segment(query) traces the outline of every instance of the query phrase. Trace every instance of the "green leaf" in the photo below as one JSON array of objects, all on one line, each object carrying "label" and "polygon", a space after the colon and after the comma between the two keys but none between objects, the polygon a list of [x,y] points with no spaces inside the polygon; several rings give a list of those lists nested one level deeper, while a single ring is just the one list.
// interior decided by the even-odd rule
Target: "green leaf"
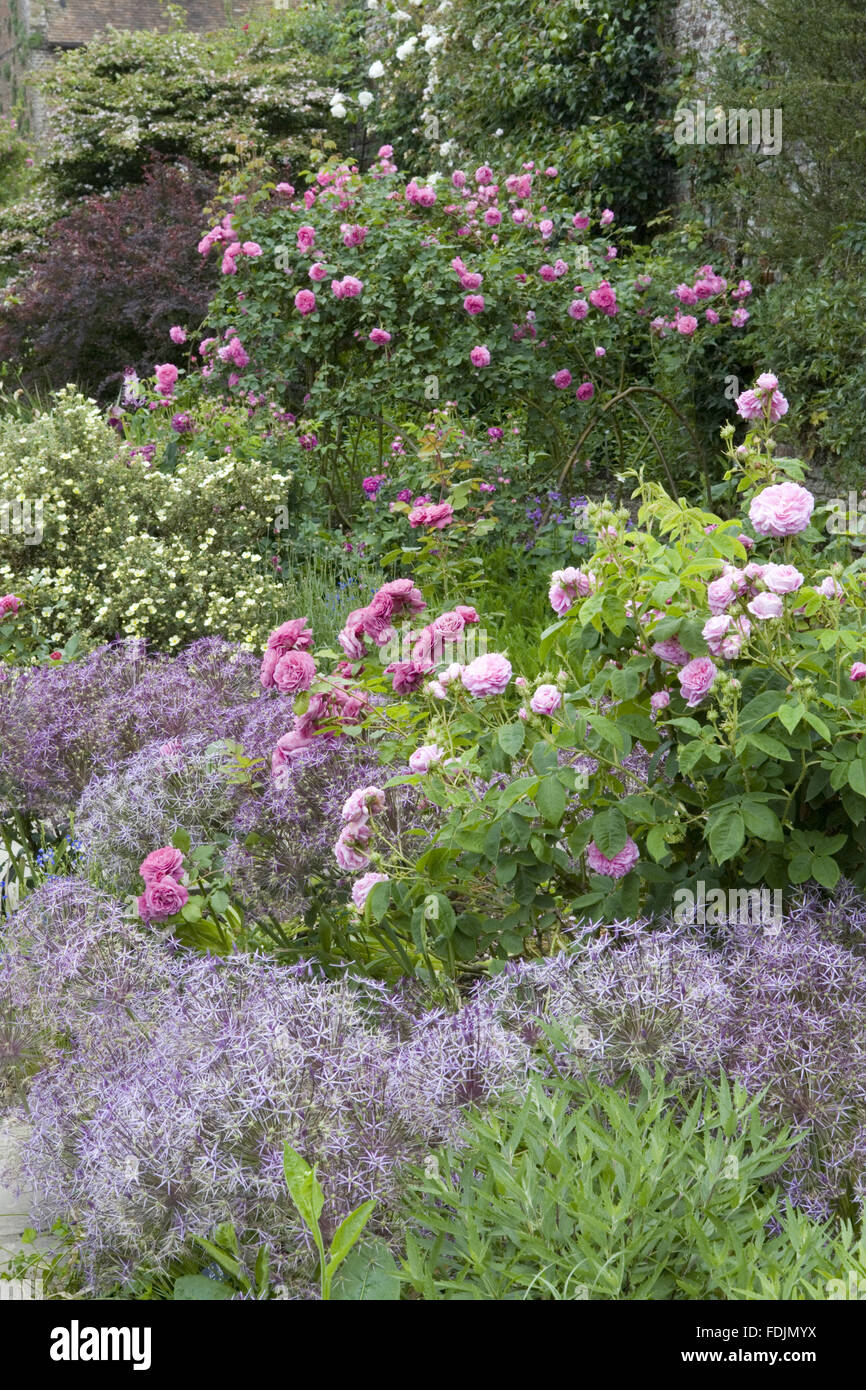
[{"label": "green leaf", "polygon": [[535,797],[535,802],[545,820],[554,825],[559,824],[564,813],[569,794],[557,775],[544,777],[539,784]]},{"label": "green leaf", "polygon": [[234,1290],[226,1284],[203,1275],[184,1275],[175,1280],[173,1295],[174,1300],[219,1301],[230,1299],[234,1296]]},{"label": "green leaf", "polygon": [[375,1199],[361,1204],[345,1218],[336,1229],[328,1251],[328,1271],[331,1275],[348,1255],[368,1223],[377,1203]]},{"label": "green leaf", "polygon": [[768,841],[782,841],[784,837],[782,826],[777,815],[764,802],[746,800],[741,805],[741,810],[746,828],[750,833]]},{"label": "green leaf", "polygon": [[854,760],[848,764],[848,783],[853,791],[862,796],[866,797],[866,761],[862,757]]},{"label": "green leaf", "polygon": [[627,822],[617,807],[611,807],[595,817],[591,823],[592,838],[603,856],[608,859],[614,858],[625,846],[628,836]]},{"label": "green leaf", "polygon": [[500,747],[508,756],[513,757],[522,749],[525,737],[525,724],[519,720],[512,724],[500,726],[497,733],[497,740]]},{"label": "green leaf", "polygon": [[812,875],[819,884],[828,889],[833,889],[841,876],[841,870],[833,857],[822,855],[815,855],[812,860],[811,869]]},{"label": "green leaf", "polygon": [[213,911],[220,915],[224,914],[228,908],[230,900],[227,893],[222,890],[217,890],[210,895],[210,904]]},{"label": "green leaf", "polygon": [[710,817],[707,837],[713,854],[717,863],[721,864],[732,858],[743,845],[745,838],[745,826],[743,816],[733,808],[727,807],[721,812]]},{"label": "green leaf", "polygon": [[400,1301],[400,1280],[398,1267],[390,1250],[384,1241],[365,1241],[351,1251],[341,1269],[332,1289],[332,1301]]},{"label": "green leaf", "polygon": [[313,1170],[299,1154],[284,1142],[284,1172],[289,1193],[297,1209],[312,1232],[318,1233],[318,1222],[324,1203],[324,1195]]},{"label": "green leaf", "polygon": [[800,703],[793,705],[782,705],[777,711],[777,716],[789,733],[793,733],[799,723],[806,713],[805,707]]},{"label": "green leaf", "polygon": [[391,880],[376,883],[368,895],[365,904],[365,915],[369,916],[372,921],[379,923],[384,916],[390,904],[391,898]]},{"label": "green leaf", "polygon": [[190,834],[185,829],[178,829],[172,837],[171,843],[173,847],[179,850],[184,854],[189,854],[191,843]]}]

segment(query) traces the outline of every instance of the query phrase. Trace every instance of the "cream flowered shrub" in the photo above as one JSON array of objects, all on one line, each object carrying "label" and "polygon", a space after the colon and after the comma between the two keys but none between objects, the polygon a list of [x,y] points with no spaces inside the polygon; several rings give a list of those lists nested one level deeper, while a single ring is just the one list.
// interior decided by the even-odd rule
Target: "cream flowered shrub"
[{"label": "cream flowered shrub", "polygon": [[162,472],[134,454],[106,424],[96,405],[68,387],[53,398],[49,408],[26,423],[9,420],[0,426],[0,499],[41,501],[43,538],[37,546],[22,535],[0,536],[0,592],[26,590],[51,623],[56,641],[76,630],[94,638],[142,637],[159,647],[174,649],[195,636],[214,632],[255,645],[268,633],[283,593],[267,559],[267,541],[279,510],[292,502],[292,475],[260,460],[224,455],[214,461],[193,444],[170,472]]}]

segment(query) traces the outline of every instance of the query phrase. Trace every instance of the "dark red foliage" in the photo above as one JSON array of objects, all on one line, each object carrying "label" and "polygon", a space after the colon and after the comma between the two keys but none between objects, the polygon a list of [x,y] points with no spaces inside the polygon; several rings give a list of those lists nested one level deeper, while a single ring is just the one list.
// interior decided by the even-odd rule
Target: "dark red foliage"
[{"label": "dark red foliage", "polygon": [[187,349],[174,346],[167,333],[174,323],[195,328],[204,317],[214,286],[217,261],[210,263],[196,252],[202,224],[202,209],[213,192],[213,182],[193,165],[154,160],[141,183],[110,197],[89,199],[51,228],[46,249],[35,259],[13,291],[17,301],[0,308],[0,354],[5,371],[28,385],[58,387],[72,381],[92,393],[113,394],[126,366],[150,375],[156,362],[184,363]]}]

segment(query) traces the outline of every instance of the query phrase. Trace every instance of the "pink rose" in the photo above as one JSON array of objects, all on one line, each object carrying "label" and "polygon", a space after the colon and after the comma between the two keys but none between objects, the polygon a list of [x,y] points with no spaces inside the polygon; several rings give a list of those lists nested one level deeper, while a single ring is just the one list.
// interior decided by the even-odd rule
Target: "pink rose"
[{"label": "pink rose", "polygon": [[367,872],[354,883],[351,892],[353,903],[359,912],[363,912],[369,893],[377,883],[389,881],[388,876],[378,872]]},{"label": "pink rose", "polygon": [[386,803],[384,792],[378,787],[371,785],[357,789],[349,797],[343,806],[341,815],[343,820],[350,823],[366,822],[371,814],[384,812]]},{"label": "pink rose", "polygon": [[148,882],[144,893],[138,899],[138,910],[143,921],[162,921],[179,913],[188,901],[189,895],[187,889],[173,878],[166,876],[152,879]]},{"label": "pink rose", "polygon": [[772,593],[781,595],[795,591],[801,587],[804,582],[804,575],[791,565],[781,565],[769,563],[763,567],[762,579],[766,586]]},{"label": "pink rose", "polygon": [[563,368],[556,372],[551,378],[557,390],[566,389],[572,384],[572,373],[567,369]]},{"label": "pink rose", "polygon": [[16,614],[20,608],[20,601],[16,595],[12,594],[8,594],[0,598],[0,620],[8,613]]},{"label": "pink rose", "polygon": [[393,676],[393,691],[399,695],[411,693],[423,683],[423,679],[430,669],[430,662],[411,660],[392,663],[385,668],[385,673]]},{"label": "pink rose", "polygon": [[690,655],[683,647],[678,639],[675,637],[657,642],[651,647],[652,652],[665,663],[677,666],[685,666],[691,659]]},{"label": "pink rose", "polygon": [[[398,614],[405,610],[413,614],[419,613],[427,606],[420,591],[410,578],[400,578],[384,583],[377,592],[376,598],[381,594],[389,597],[393,604],[393,613]],[[467,617],[464,621],[471,621]]]},{"label": "pink rose", "polygon": [[443,529],[452,523],[454,516],[453,508],[450,503],[445,502],[436,504],[429,504],[411,509],[408,516],[409,524],[414,528],[422,525],[435,529]]},{"label": "pink rose", "polygon": [[483,295],[469,294],[464,298],[463,305],[465,311],[471,315],[476,315],[482,313],[485,307],[485,301]]},{"label": "pink rose", "polygon": [[699,657],[692,660],[678,671],[678,677],[682,694],[689,707],[694,707],[701,703],[712,687],[718,674],[716,666],[709,658]]},{"label": "pink rose", "polygon": [[171,396],[179,375],[178,367],[171,363],[155,365],[155,375],[158,391],[165,396]]},{"label": "pink rose", "polygon": [[808,490],[795,483],[786,482],[764,488],[751,502],[749,516],[753,526],[760,534],[783,537],[801,532],[809,525],[814,506],[814,497]]},{"label": "pink rose", "polygon": [[581,298],[572,301],[569,305],[567,311],[568,315],[573,319],[579,321],[586,317],[589,307],[587,301]]},{"label": "pink rose", "polygon": [[596,289],[590,292],[589,301],[591,305],[607,316],[616,316],[618,309],[616,298],[616,292],[607,280],[603,280]]},{"label": "pink rose", "polygon": [[334,855],[339,867],[346,872],[355,872],[367,868],[370,862],[370,858],[363,848],[369,841],[370,835],[369,827],[364,822],[349,822],[342,830],[333,848]]},{"label": "pink rose", "polygon": [[656,712],[669,706],[671,697],[669,690],[661,690],[652,694],[650,702],[652,710]]},{"label": "pink rose", "polygon": [[311,746],[313,742],[312,737],[308,734],[296,729],[280,737],[272,754],[271,765],[273,778],[278,786],[284,786],[288,779],[288,771],[296,756]]},{"label": "pink rose", "polygon": [[475,368],[480,368],[488,366],[491,360],[491,356],[487,346],[479,345],[472,348],[470,355],[470,360]]},{"label": "pink rose", "polygon": [[866,680],[866,665],[862,662],[856,662],[852,664],[850,672],[850,679],[853,681],[859,681]]},{"label": "pink rose", "polygon": [[185,344],[187,336],[185,330],[180,326],[172,326],[169,331],[170,340],[178,345]]},{"label": "pink rose", "polygon": [[616,879],[624,877],[633,869],[640,857],[638,847],[629,836],[624,847],[611,860],[604,856],[596,845],[595,841],[591,841],[587,848],[587,862],[592,872]]},{"label": "pink rose", "polygon": [[284,694],[294,695],[309,689],[316,677],[317,672],[314,659],[304,650],[293,649],[280,658],[273,672],[273,684]]},{"label": "pink rose", "polygon": [[702,635],[711,653],[716,656],[721,655],[722,641],[729,629],[732,619],[727,615],[722,614],[710,618],[705,624],[702,630]]},{"label": "pink rose", "polygon": [[707,587],[707,600],[711,613],[718,614],[722,612],[736,599],[738,590],[730,574],[724,574],[719,578],[709,583]]},{"label": "pink rose", "polygon": [[315,282],[319,282],[326,278],[327,274],[327,269],[324,263],[317,261],[310,266],[308,273],[308,277]]},{"label": "pink rose", "polygon": [[558,709],[562,702],[562,695],[558,688],[551,684],[544,684],[537,688],[530,701],[530,708],[534,713],[550,716]]},{"label": "pink rose", "polygon": [[420,746],[409,756],[408,763],[413,772],[420,773],[427,773],[431,767],[442,760],[445,750],[434,743]]},{"label": "pink rose", "polygon": [[584,402],[591,400],[594,396],[595,392],[595,388],[593,382],[585,381],[577,389],[575,395],[577,400]]},{"label": "pink rose", "polygon": [[298,229],[297,236],[297,245],[299,250],[306,253],[311,249],[315,241],[315,229],[309,225],[303,225]]},{"label": "pink rose", "polygon": [[311,290],[303,289],[296,293],[294,300],[295,307],[300,314],[305,316],[315,311],[316,307],[316,296]]},{"label": "pink rose", "polygon": [[845,589],[831,576],[826,576],[817,587],[819,592],[826,597],[830,598],[843,600],[845,596]]},{"label": "pink rose", "polygon": [[140,865],[139,872],[146,885],[165,876],[177,877],[183,870],[183,855],[180,850],[170,846],[166,846],[151,852]]},{"label": "pink rose", "polygon": [[461,676],[462,682],[467,691],[477,698],[501,694],[505,691],[512,675],[511,663],[503,655],[496,653],[487,653],[477,658],[463,669]]},{"label": "pink rose", "polygon": [[374,328],[368,335],[370,342],[377,346],[382,345],[387,345],[391,340],[391,334],[385,330],[378,328]]},{"label": "pink rose", "polygon": [[782,599],[774,593],[760,593],[746,605],[748,609],[756,618],[762,620],[773,619],[781,616],[783,609]]}]

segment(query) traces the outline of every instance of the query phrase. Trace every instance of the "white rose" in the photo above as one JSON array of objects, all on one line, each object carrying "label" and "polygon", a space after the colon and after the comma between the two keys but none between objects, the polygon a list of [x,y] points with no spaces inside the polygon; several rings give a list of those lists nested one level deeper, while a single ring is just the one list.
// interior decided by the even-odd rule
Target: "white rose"
[{"label": "white rose", "polygon": [[343,119],[347,113],[346,107],[341,103],[337,102],[331,106],[331,115],[336,119]]},{"label": "white rose", "polygon": [[371,105],[374,100],[374,96],[373,93],[367,90],[362,90],[358,96],[358,102],[362,109],[366,110]]},{"label": "white rose", "polygon": [[381,61],[377,60],[369,67],[368,76],[372,79],[378,79],[385,75],[385,69],[384,65]]}]

